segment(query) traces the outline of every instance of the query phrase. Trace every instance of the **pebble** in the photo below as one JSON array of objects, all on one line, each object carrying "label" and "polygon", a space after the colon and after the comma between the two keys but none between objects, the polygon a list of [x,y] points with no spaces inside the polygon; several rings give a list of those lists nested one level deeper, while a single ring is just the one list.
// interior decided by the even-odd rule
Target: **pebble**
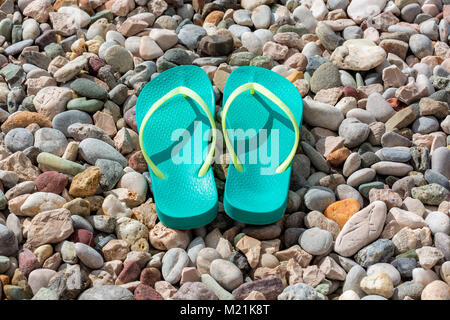
[{"label": "pebble", "polygon": [[181,278],[181,273],[183,268],[188,266],[190,260],[188,254],[183,249],[179,248],[172,248],[167,251],[162,260],[162,273],[164,280],[170,283],[174,284],[178,282]]},{"label": "pebble", "polygon": [[328,231],[324,230],[314,227],[303,232],[299,240],[299,244],[304,250],[313,255],[321,255],[326,253],[331,247],[333,242],[333,238],[332,234]]}]

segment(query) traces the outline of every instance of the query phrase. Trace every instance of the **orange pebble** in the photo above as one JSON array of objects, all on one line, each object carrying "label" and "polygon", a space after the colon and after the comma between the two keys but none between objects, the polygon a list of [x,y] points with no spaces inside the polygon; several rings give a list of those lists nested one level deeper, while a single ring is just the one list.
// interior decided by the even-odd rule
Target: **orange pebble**
[{"label": "orange pebble", "polygon": [[354,214],[360,210],[360,206],[358,201],[354,199],[346,199],[339,201],[335,202],[328,206],[324,213],[326,217],[336,222],[339,226],[342,229],[345,224],[350,218]]}]

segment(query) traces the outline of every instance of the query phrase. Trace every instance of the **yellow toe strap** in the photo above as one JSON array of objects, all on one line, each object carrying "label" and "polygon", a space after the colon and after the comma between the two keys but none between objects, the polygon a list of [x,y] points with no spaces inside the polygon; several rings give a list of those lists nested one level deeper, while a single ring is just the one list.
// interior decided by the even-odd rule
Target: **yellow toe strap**
[{"label": "yellow toe strap", "polygon": [[276,170],[276,173],[280,173],[284,171],[288,168],[294,157],[300,140],[299,133],[299,129],[297,121],[288,106],[272,92],[265,87],[257,83],[247,83],[236,88],[230,95],[226,101],[222,113],[222,127],[226,146],[230,154],[233,164],[238,171],[243,171],[243,167],[241,162],[238,158],[228,137],[226,125],[226,119],[227,113],[232,103],[237,96],[244,92],[249,91],[253,95],[256,91],[270,100],[282,110],[283,110],[290,120],[295,130],[295,140],[293,148],[287,157]]},{"label": "yellow toe strap", "polygon": [[206,114],[210,123],[212,132],[212,144],[207,156],[198,173],[198,177],[201,177],[206,174],[213,159],[217,136],[214,119],[207,105],[201,97],[195,91],[183,86],[175,88],[156,101],[149,109],[144,117],[140,127],[139,140],[140,147],[144,157],[147,162],[150,169],[158,178],[165,179],[166,177],[164,173],[159,169],[157,167],[150,158],[145,150],[143,142],[143,134],[148,121],[154,112],[167,101],[175,96],[180,94],[185,97],[189,97],[195,101],[203,110]]}]

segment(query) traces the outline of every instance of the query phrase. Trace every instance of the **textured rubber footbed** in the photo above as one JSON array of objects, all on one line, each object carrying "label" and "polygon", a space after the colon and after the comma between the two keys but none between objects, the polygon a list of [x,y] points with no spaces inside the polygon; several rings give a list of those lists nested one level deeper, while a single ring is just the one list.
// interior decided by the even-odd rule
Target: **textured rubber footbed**
[{"label": "textured rubber footbed", "polygon": [[[165,175],[166,179],[157,178],[149,169],[158,218],[163,224],[173,229],[189,229],[203,226],[210,222],[216,217],[218,208],[218,199],[216,187],[211,167],[203,177],[198,177],[199,170],[206,157],[208,150],[210,126],[207,116],[200,106],[190,98],[179,95],[172,98],[163,104],[149,119],[145,127],[141,128],[142,121],[149,108],[160,98],[176,87],[184,86],[193,90],[203,99],[208,106],[213,116],[215,112],[215,99],[210,80],[206,74],[201,68],[194,66],[180,66],[168,70],[157,76],[148,83],[141,92],[136,103],[136,119],[139,132],[143,129],[143,145],[148,155],[155,164]],[[201,143],[193,143],[197,136],[204,137]],[[179,158],[188,160],[180,163]]]},{"label": "textured rubber footbed", "polygon": [[[282,173],[275,173],[276,169],[288,155],[294,146],[295,138],[294,127],[286,114],[276,105],[264,96],[256,92],[252,95],[249,91],[238,95],[229,108],[226,120],[227,129],[241,129],[250,134],[243,137],[228,131],[230,139],[234,144],[234,149],[243,165],[243,172],[238,171],[231,163],[227,175],[224,197],[224,209],[231,218],[248,224],[270,224],[280,219],[286,208],[289,185],[291,166]],[[226,83],[223,96],[223,104],[234,90],[245,83],[254,82],[261,84],[272,92],[286,104],[292,112],[300,127],[303,107],[301,96],[296,88],[286,79],[280,75],[267,69],[249,66],[235,69],[229,77]],[[267,129],[266,140],[260,129]],[[238,148],[239,143],[243,145],[245,141],[245,148]],[[264,159],[263,154],[268,154],[268,159]],[[277,144],[279,148],[271,151]],[[255,148],[255,138],[258,143]],[[256,134],[251,134],[252,129]]]}]

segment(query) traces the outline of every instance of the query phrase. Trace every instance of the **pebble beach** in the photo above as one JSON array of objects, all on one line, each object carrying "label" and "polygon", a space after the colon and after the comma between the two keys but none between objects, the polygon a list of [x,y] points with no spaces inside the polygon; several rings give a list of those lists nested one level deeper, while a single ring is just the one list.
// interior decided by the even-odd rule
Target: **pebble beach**
[{"label": "pebble beach", "polygon": [[[450,300],[450,0],[33,0],[0,0],[0,300]],[[193,230],[174,230],[158,221],[148,168],[139,145],[135,111],[137,98],[145,85],[161,72],[180,65],[200,66],[212,82],[216,103],[216,122],[219,129],[224,86],[232,70],[247,65],[270,69],[288,79],[303,97],[303,119],[298,150],[294,158],[285,214],[277,223],[259,226],[241,223],[226,216],[222,203],[228,163],[214,163],[213,170],[219,197],[219,212],[214,222]]]}]

